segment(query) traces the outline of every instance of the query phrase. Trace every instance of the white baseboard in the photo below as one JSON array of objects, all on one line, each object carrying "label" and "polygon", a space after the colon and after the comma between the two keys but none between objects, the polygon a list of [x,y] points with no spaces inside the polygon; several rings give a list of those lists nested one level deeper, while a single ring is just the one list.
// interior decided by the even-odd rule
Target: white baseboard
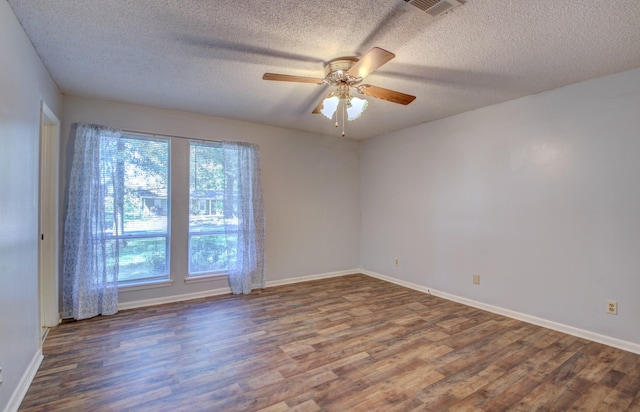
[{"label": "white baseboard", "polygon": [[227,294],[232,292],[228,286],[223,288],[211,289],[210,290],[178,295],[174,295],[163,297],[120,303],[118,305],[118,310],[123,310],[144,307],[157,305],[176,302],[183,301]]},{"label": "white baseboard", "polygon": [[330,272],[319,274],[297,277],[280,280],[268,281],[266,283],[266,287],[270,287],[283,285],[304,282],[309,281],[329,278],[343,276],[353,274],[362,273],[359,268],[343,271]]},{"label": "white baseboard", "polygon": [[38,350],[32,359],[28,367],[22,377],[16,389],[13,393],[9,401],[4,410],[4,412],[14,412],[18,411],[19,407],[27,392],[36,374],[43,359],[42,349],[38,349]]},{"label": "white baseboard", "polygon": [[449,300],[480,309],[557,331],[627,351],[638,354],[640,354],[640,344],[634,343],[566,325],[533,316],[466,298],[429,288],[416,284],[366,270],[361,269],[360,273],[392,283]]},{"label": "white baseboard", "polygon": [[[120,303],[117,310],[123,310],[150,306],[202,298],[206,297],[217,296],[232,293],[229,287],[213,289],[193,293],[177,295]],[[308,281],[328,278],[342,276],[349,274],[360,273],[360,269],[353,269],[351,270],[325,273],[298,277],[271,281],[266,282],[265,287],[270,287]]]}]

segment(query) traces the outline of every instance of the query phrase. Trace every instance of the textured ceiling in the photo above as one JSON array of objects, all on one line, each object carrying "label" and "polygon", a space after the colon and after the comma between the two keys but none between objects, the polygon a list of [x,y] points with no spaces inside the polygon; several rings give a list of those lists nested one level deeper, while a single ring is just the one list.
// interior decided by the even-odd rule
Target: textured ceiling
[{"label": "textured ceiling", "polygon": [[472,0],[435,20],[401,0],[327,0],[321,1],[257,0],[8,0],[36,49],[63,93],[168,108],[338,136],[332,121],[311,112],[329,90],[329,86],[267,81],[260,79],[265,72],[324,78],[323,63],[340,56],[360,56],[375,46],[394,52],[397,57],[366,78],[366,83],[418,96],[408,107],[372,98],[363,117],[347,124],[348,137],[365,138],[588,79],[640,67],[640,0]]}]

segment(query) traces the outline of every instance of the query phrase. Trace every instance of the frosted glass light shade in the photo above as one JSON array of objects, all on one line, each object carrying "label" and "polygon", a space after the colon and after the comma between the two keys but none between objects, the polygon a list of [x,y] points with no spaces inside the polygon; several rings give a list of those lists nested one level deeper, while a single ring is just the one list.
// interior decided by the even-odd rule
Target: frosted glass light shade
[{"label": "frosted glass light shade", "polygon": [[337,109],[340,100],[338,96],[332,96],[332,97],[324,99],[322,108],[320,111],[323,115],[329,119],[332,119]]},{"label": "frosted glass light shade", "polygon": [[355,97],[351,97],[347,106],[347,119],[350,121],[358,119],[366,109],[369,101]]},{"label": "frosted glass light shade", "polygon": [[[354,97],[350,97],[345,100],[346,104],[347,120],[351,121],[359,118],[366,109],[368,104],[367,100]],[[320,111],[324,116],[330,119],[333,119],[341,100],[338,96],[333,96],[328,98],[324,99],[322,107]]]}]

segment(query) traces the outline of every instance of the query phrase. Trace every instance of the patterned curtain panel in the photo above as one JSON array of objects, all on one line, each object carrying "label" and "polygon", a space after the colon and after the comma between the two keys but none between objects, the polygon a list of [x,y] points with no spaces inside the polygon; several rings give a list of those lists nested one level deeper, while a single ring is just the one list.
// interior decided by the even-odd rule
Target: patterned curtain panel
[{"label": "patterned curtain panel", "polygon": [[72,317],[79,320],[99,315],[116,314],[118,305],[118,273],[119,243],[112,239],[121,231],[122,221],[122,168],[118,161],[118,152],[121,132],[101,126],[77,124],[72,165],[68,188],[68,206],[65,217],[63,263],[63,314],[65,318]]},{"label": "patterned curtain panel", "polygon": [[258,147],[252,144],[223,142],[225,179],[224,194],[224,226],[228,257],[228,272],[231,290],[235,294],[248,294],[253,289],[261,289],[265,287],[264,269],[265,222]]}]

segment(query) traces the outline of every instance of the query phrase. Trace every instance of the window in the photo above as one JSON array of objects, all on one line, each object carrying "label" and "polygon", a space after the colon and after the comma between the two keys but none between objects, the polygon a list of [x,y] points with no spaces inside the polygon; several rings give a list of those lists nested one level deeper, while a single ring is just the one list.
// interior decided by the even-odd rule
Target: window
[{"label": "window", "polygon": [[[186,274],[185,283],[206,281],[222,273],[228,276],[231,293],[246,294],[257,288],[264,288],[264,211],[260,178],[259,151],[257,146],[240,142],[196,142],[183,140],[171,145],[172,137],[122,131],[99,125],[75,124],[75,142],[67,189],[68,204],[65,215],[63,259],[63,316],[78,319],[117,312],[119,287],[145,288],[172,285],[169,266],[178,267],[178,273]],[[170,223],[172,214],[179,227],[177,238],[188,232],[188,242],[181,241],[170,248]],[[174,178],[179,179],[177,187],[170,183],[171,150],[176,150]],[[175,262],[169,265],[171,249],[175,252]],[[172,198],[180,206],[172,210]],[[189,147],[190,156],[180,156]],[[172,193],[172,186],[180,189]]]},{"label": "window", "polygon": [[[110,247],[118,249],[118,283],[123,285],[145,281],[168,279],[169,221],[170,212],[169,189],[169,140],[160,138],[147,138],[122,135],[117,144],[117,163],[114,169],[112,189],[105,195],[105,214],[107,222],[106,236]],[[114,196],[116,189],[121,193]],[[118,204],[114,204],[114,199],[118,199]]]},{"label": "window", "polygon": [[228,246],[235,243],[237,235],[237,222],[235,233],[233,229],[234,220],[233,205],[224,206],[225,190],[234,190],[232,174],[224,170],[224,154],[221,143],[214,143],[190,142],[190,184],[189,188],[190,198],[189,235],[189,276],[199,276],[226,272],[229,261],[235,251]]}]

